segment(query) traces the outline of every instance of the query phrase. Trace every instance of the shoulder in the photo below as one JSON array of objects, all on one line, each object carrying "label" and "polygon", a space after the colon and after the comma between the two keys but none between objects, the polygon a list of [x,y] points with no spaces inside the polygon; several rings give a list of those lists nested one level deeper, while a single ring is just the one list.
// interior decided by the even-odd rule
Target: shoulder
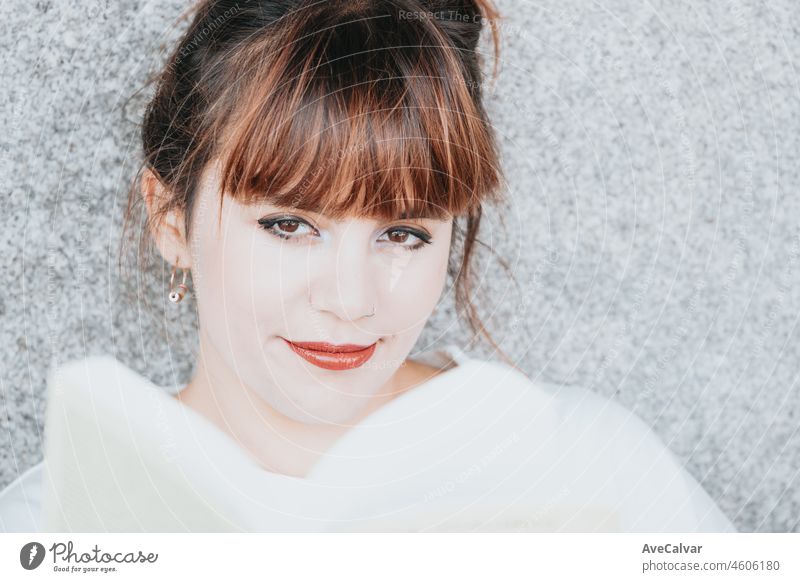
[{"label": "shoulder", "polygon": [[457,367],[441,371],[430,379],[437,381],[421,385],[418,398],[434,397],[439,393],[447,393],[458,399],[474,402],[475,398],[503,403],[516,402],[521,406],[539,406],[547,409],[551,421],[562,427],[580,428],[580,434],[591,435],[595,438],[602,434],[607,439],[622,440],[629,444],[631,436],[644,441],[649,445],[663,447],[661,441],[639,415],[619,402],[582,386],[562,385],[543,381],[529,377],[526,373],[503,362],[462,355]]},{"label": "shoulder", "polygon": [[651,531],[734,532],[735,528],[709,495],[660,436],[633,410],[613,399],[583,387],[551,385],[545,388],[557,396],[556,404],[561,422],[560,436],[581,450],[584,462],[593,464],[598,478],[610,483],[620,498],[630,531]]},{"label": "shoulder", "polygon": [[663,447],[663,443],[639,414],[619,401],[584,387],[542,383],[541,388],[552,395],[559,414],[564,423],[584,426],[588,432],[602,432],[610,438],[622,439],[630,445],[630,437],[634,437],[638,440],[646,441],[648,445]]},{"label": "shoulder", "polygon": [[0,531],[7,532],[30,532],[39,531],[39,515],[41,510],[44,463],[40,462],[30,468],[7,486],[0,493]]},{"label": "shoulder", "polygon": [[486,418],[496,418],[516,416],[515,412],[520,414],[519,421],[538,415],[540,421],[544,422],[546,415],[549,423],[556,412],[554,406],[554,396],[519,370],[501,362],[471,357],[461,357],[458,361],[458,365],[439,372],[430,382],[419,387],[416,403],[411,397],[406,404],[414,409],[436,402],[443,402],[450,411],[455,413],[460,410]]},{"label": "shoulder", "polygon": [[630,445],[634,442],[648,450],[666,451],[664,444],[639,415],[618,401],[581,386],[562,385],[538,380],[503,362],[470,358],[462,362],[462,373],[452,378],[460,381],[463,394],[468,398],[489,396],[500,404],[513,402],[529,412],[538,411],[543,416],[539,419],[563,441],[582,442],[593,448],[604,445],[613,449],[623,447],[630,452]]},{"label": "shoulder", "polygon": [[680,463],[661,439],[636,412],[612,398],[581,386],[540,383],[540,389],[550,395],[558,420],[559,437],[563,443],[570,443],[596,457],[604,459],[609,465],[619,469],[617,477],[630,464],[640,461],[650,460],[650,464],[641,466],[641,474],[645,474],[649,467],[679,469]]},{"label": "shoulder", "polygon": [[494,377],[503,389],[493,391],[508,398],[520,398],[521,393],[531,395],[525,400],[521,399],[523,415],[538,409],[537,430],[524,432],[528,447],[539,447],[547,466],[556,474],[563,487],[578,499],[591,500],[605,499],[609,506],[616,505],[624,531],[736,531],[733,525],[681,461],[640,415],[617,400],[581,386],[570,386],[537,381],[503,363],[478,362],[482,377],[491,382]]}]

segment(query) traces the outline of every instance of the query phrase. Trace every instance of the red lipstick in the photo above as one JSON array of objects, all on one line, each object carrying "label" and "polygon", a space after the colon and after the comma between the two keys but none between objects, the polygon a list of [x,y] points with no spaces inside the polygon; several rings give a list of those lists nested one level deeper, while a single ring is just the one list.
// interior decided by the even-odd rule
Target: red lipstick
[{"label": "red lipstick", "polygon": [[368,346],[349,344],[337,345],[324,342],[292,342],[282,338],[294,352],[309,362],[319,367],[330,370],[343,370],[356,368],[361,366],[370,359],[374,352],[377,342]]}]

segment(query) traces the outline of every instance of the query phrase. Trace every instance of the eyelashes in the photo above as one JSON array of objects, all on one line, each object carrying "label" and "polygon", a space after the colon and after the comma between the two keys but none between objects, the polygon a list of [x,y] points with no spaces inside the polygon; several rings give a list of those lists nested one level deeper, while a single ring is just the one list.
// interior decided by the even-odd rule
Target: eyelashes
[{"label": "eyelashes", "polygon": [[[268,218],[262,218],[257,221],[260,227],[273,236],[287,241],[296,242],[310,234],[314,236],[320,236],[319,231],[305,220],[295,216],[279,216]],[[394,246],[409,250],[417,250],[432,243],[432,237],[423,231],[409,227],[398,227],[388,228],[380,237],[388,236],[395,237],[394,241],[388,241]],[[396,241],[398,234],[402,241]]]},{"label": "eyelashes", "polygon": [[[310,228],[316,236],[319,236],[319,232],[304,220],[294,217],[276,217],[274,218],[262,218],[257,221],[261,228],[273,235],[285,240],[291,240],[299,237],[300,235],[293,234],[303,226]],[[275,227],[279,225],[282,226],[288,226],[289,230],[282,230]]]}]

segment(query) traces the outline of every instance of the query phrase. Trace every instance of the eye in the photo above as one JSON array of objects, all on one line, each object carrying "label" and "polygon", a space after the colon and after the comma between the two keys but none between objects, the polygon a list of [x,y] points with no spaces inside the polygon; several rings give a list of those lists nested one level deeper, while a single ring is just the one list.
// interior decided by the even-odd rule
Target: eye
[{"label": "eye", "polygon": [[416,250],[426,245],[431,243],[432,238],[428,234],[418,230],[402,227],[404,228],[393,228],[385,232],[384,235],[392,245],[409,250]]},{"label": "eye", "polygon": [[[319,231],[304,219],[291,215],[282,215],[275,217],[267,217],[257,220],[259,226],[274,236],[286,240],[300,240],[308,235],[315,236],[320,236]],[[409,250],[417,250],[428,244],[431,244],[432,237],[427,233],[417,229],[406,227],[397,227],[386,230],[379,240],[384,240],[394,247]]]},{"label": "eye", "polygon": [[262,228],[274,236],[287,240],[299,239],[310,233],[316,236],[320,235],[317,229],[301,218],[294,216],[278,216],[280,217],[262,218],[257,221],[261,228]]}]

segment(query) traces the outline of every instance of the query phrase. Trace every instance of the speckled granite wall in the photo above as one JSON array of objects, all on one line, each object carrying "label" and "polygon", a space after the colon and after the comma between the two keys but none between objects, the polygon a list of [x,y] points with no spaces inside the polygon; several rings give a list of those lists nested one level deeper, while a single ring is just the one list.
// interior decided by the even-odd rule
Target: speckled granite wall
[{"label": "speckled granite wall", "polygon": [[[490,254],[481,255],[481,293],[501,345],[532,375],[547,381],[583,385],[618,400],[647,421],[743,531],[800,531],[800,411],[797,315],[800,310],[799,145],[800,126],[799,15],[794,0],[699,2],[610,0],[599,5],[576,0],[504,1],[502,75],[486,97],[502,143],[511,206],[490,212],[482,238],[510,262],[520,286],[515,288]],[[181,30],[175,23],[184,2],[14,1],[0,3],[3,86],[0,162],[2,201],[0,296],[0,487],[41,459],[44,381],[51,363],[91,353],[111,352],[160,384],[185,380],[192,369],[193,304],[164,305],[166,281],[128,283],[129,291],[154,298],[151,312],[121,303],[123,289],[115,270],[121,209],[136,162],[136,122],[146,95],[135,95],[161,51]],[[419,345],[441,339],[463,342],[464,330],[451,325],[452,309],[447,301]]]}]

